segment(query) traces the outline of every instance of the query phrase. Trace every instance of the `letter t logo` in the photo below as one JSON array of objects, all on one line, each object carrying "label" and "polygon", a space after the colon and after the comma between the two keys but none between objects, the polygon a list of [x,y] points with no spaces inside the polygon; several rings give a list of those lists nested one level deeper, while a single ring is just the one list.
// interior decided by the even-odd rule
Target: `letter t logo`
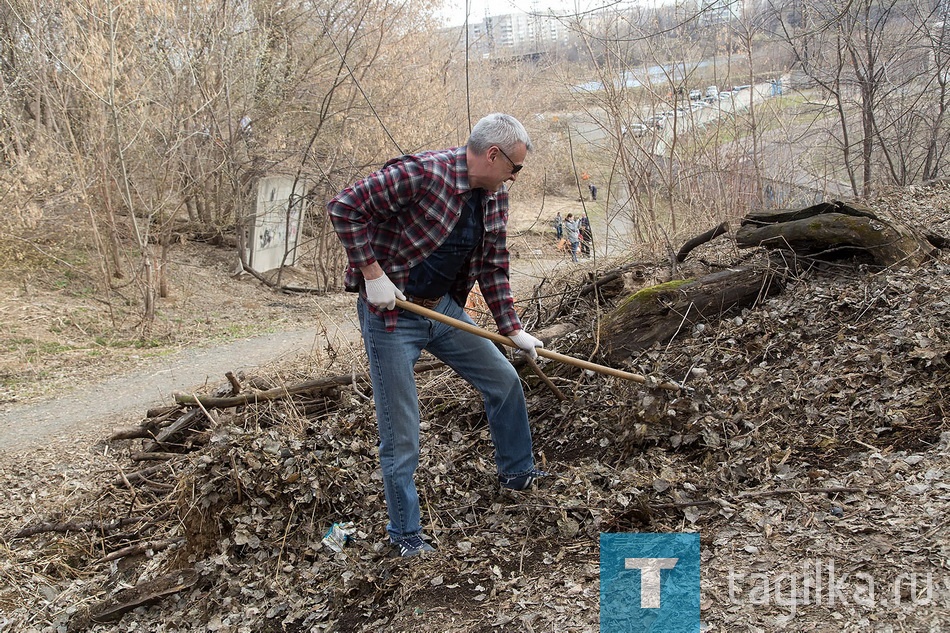
[{"label": "letter t logo", "polygon": [[674,568],[679,559],[675,558],[625,558],[625,569],[640,569],[641,585],[640,608],[646,608],[659,609],[661,605],[661,595],[660,586],[661,582],[660,569],[670,569]]}]

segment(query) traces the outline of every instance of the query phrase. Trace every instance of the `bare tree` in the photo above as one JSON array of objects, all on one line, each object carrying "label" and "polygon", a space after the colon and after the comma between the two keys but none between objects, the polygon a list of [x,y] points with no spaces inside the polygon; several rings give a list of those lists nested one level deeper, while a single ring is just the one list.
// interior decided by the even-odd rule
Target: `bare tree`
[{"label": "bare tree", "polygon": [[[790,5],[771,5],[779,31],[794,54],[799,67],[806,77],[825,93],[836,120],[835,140],[854,195],[868,195],[882,170],[892,183],[905,184],[920,178],[929,179],[939,173],[947,137],[945,120],[946,94],[940,87],[946,84],[946,53],[941,51],[943,30],[937,24],[933,5],[891,1],[882,3],[865,0],[860,2],[806,2]],[[927,151],[919,152],[914,147],[925,147]]]}]

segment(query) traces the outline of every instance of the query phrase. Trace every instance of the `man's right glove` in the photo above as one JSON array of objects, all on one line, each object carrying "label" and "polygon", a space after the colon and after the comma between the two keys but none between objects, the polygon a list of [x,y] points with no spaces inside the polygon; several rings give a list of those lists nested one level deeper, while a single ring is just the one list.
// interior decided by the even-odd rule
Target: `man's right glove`
[{"label": "man's right glove", "polygon": [[372,305],[381,309],[390,310],[394,309],[396,299],[406,300],[405,296],[391,281],[384,272],[381,276],[375,279],[364,279],[366,291],[367,301]]},{"label": "man's right glove", "polygon": [[514,344],[519,348],[533,360],[538,356],[536,348],[544,346],[543,342],[522,330],[518,330],[508,335]]}]

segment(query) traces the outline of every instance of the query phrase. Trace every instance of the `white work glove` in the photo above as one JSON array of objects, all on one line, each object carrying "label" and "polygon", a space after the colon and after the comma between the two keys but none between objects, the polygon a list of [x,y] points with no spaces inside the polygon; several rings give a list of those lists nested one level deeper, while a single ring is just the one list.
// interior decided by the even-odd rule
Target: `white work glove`
[{"label": "white work glove", "polygon": [[518,330],[510,334],[509,337],[515,345],[523,351],[533,360],[538,356],[536,348],[544,346],[543,342],[522,330]]},{"label": "white work glove", "polygon": [[392,310],[395,306],[395,301],[397,298],[402,300],[406,299],[405,295],[394,285],[384,272],[382,276],[375,279],[364,279],[367,299],[370,304],[381,309]]}]

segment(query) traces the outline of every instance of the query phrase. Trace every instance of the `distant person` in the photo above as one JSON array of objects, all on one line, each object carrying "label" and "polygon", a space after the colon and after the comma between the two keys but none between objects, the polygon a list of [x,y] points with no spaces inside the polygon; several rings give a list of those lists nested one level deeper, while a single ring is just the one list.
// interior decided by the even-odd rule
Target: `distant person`
[{"label": "distant person", "polygon": [[239,127],[238,131],[240,136],[244,138],[247,143],[253,140],[253,136],[252,123],[251,119],[248,115],[244,115],[239,121]]},{"label": "distant person", "polygon": [[579,221],[579,228],[581,252],[584,257],[591,257],[592,239],[592,232],[588,216],[585,211],[585,215],[581,217]]},{"label": "distant person", "polygon": [[597,189],[596,185],[592,184],[589,185],[589,190],[591,197],[592,201],[596,201],[597,197]]},{"label": "distant person", "polygon": [[544,344],[524,330],[515,308],[509,281],[509,253],[506,246],[508,198],[505,182],[516,180],[532,144],[523,125],[509,114],[488,114],[474,126],[466,146],[399,157],[341,192],[328,203],[329,217],[347,255],[346,289],[359,292],[357,307],[361,331],[368,358],[379,436],[379,456],[389,522],[386,529],[398,555],[406,557],[434,551],[422,533],[419,498],[414,479],[419,460],[420,424],[419,398],[412,368],[423,350],[428,350],[474,386],[482,396],[494,449],[498,481],[502,488],[525,490],[546,473],[536,469],[526,403],[520,376],[494,342],[395,306],[397,298],[472,324],[463,307],[476,281],[500,331],[532,359]]},{"label": "distant person", "polygon": [[558,212],[555,217],[553,223],[556,235],[556,239],[558,240],[562,239],[563,235],[563,229],[562,218],[560,212]]},{"label": "distant person", "polygon": [[579,229],[579,221],[574,219],[573,214],[568,213],[564,220],[564,225],[565,237],[568,242],[571,256],[573,262],[578,262],[578,256],[580,236]]}]

